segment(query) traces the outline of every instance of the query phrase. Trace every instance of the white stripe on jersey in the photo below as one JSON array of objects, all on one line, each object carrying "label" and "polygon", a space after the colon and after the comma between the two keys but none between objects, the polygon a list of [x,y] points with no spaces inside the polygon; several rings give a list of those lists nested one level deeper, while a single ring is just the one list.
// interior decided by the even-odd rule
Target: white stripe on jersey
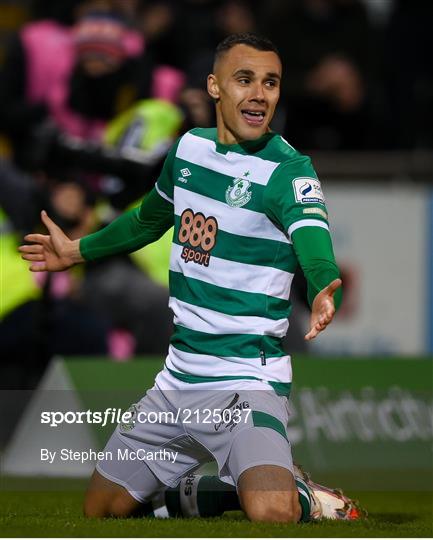
[{"label": "white stripe on jersey", "polygon": [[303,220],[297,221],[290,226],[288,230],[288,234],[290,238],[293,233],[293,232],[300,228],[305,227],[318,227],[323,228],[329,231],[329,226],[324,222],[319,220],[311,219],[305,219]]},{"label": "white stripe on jersey", "polygon": [[232,234],[253,238],[273,240],[286,243],[291,243],[283,232],[276,228],[276,227],[265,214],[242,208],[234,208],[224,203],[202,195],[184,189],[176,185],[174,189],[175,211],[176,215],[180,216],[185,209],[190,208],[195,212],[203,212],[207,217],[211,216],[215,217],[218,222],[218,228]]},{"label": "white stripe on jersey", "polygon": [[252,265],[219,258],[211,255],[208,267],[192,262],[186,263],[181,257],[183,247],[173,243],[170,258],[170,270],[181,273],[188,278],[194,278],[210,284],[232,290],[263,294],[285,300],[289,299],[290,289],[294,274],[267,266]]},{"label": "white stripe on jersey", "polygon": [[208,355],[190,353],[181,351],[170,345],[169,348],[169,353],[166,359],[166,366],[170,369],[179,372],[189,374],[199,374],[204,377],[227,376],[249,376],[268,381],[288,383],[292,381],[292,372],[290,356],[276,357],[266,357],[266,366],[262,366],[262,361],[260,357],[256,358],[223,357],[225,362],[221,363],[221,358]]},{"label": "white stripe on jersey", "polygon": [[174,314],[174,324],[182,326],[192,330],[216,335],[221,334],[251,334],[275,336],[281,338],[285,336],[289,325],[287,318],[276,320],[254,316],[235,316],[229,315],[206,308],[201,307],[170,297],[169,302],[169,306],[172,310]]},{"label": "white stripe on jersey", "polygon": [[249,172],[248,180],[256,184],[266,185],[275,169],[279,166],[279,163],[274,162],[253,156],[240,154],[236,152],[228,152],[224,154],[216,152],[216,142],[197,136],[187,132],[180,141],[176,153],[176,157],[200,166],[234,178],[243,176],[245,172]]}]

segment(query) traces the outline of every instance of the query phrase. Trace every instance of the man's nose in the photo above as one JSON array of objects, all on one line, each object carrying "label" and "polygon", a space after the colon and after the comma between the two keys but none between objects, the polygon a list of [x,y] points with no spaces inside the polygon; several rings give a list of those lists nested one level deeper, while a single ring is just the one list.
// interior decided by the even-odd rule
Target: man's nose
[{"label": "man's nose", "polygon": [[251,99],[254,99],[258,101],[263,101],[265,100],[265,96],[264,91],[262,84],[258,84],[260,83],[253,85],[253,90],[252,92]]}]

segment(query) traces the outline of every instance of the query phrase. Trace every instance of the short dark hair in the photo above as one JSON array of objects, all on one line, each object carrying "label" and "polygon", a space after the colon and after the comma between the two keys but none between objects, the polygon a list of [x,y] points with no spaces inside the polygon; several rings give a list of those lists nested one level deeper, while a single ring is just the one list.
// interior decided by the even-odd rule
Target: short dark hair
[{"label": "short dark hair", "polygon": [[281,60],[279,51],[272,41],[265,37],[249,32],[241,33],[231,34],[218,44],[215,51],[214,62],[214,66],[219,59],[228,51],[235,46],[239,44],[246,45],[260,51],[271,51],[277,54]]}]

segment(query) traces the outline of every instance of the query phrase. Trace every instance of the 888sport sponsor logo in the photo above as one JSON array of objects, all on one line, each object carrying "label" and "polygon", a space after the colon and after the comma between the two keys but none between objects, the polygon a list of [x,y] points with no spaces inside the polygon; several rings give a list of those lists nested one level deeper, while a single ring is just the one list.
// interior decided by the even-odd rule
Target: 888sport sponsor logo
[{"label": "888sport sponsor logo", "polygon": [[212,216],[206,218],[201,212],[194,213],[192,209],[189,208],[184,210],[181,216],[180,227],[178,233],[178,239],[180,243],[184,245],[181,256],[185,263],[192,262],[209,267],[210,253],[216,244],[218,229],[218,224],[216,219]]}]

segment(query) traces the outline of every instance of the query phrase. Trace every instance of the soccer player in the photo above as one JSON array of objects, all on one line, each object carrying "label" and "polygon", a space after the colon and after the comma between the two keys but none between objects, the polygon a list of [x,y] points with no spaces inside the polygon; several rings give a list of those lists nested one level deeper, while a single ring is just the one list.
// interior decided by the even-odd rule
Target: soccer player
[{"label": "soccer player", "polygon": [[[333,254],[326,207],[320,183],[310,161],[269,128],[279,98],[282,67],[277,50],[269,40],[250,34],[231,35],[217,47],[213,72],[208,77],[208,91],[216,105],[217,129],[193,129],[180,138],[170,151],[154,188],[144,199],[140,207],[126,213],[102,230],[72,242],[44,211],[41,216],[49,235],[30,234],[25,239],[33,243],[19,248],[33,271],[61,271],[75,264],[123,252],[130,252],[156,240],[174,224],[174,231],[170,267],[170,306],[174,313],[174,331],[164,368],[156,377],[155,386],[131,409],[132,419],[118,426],[106,446],[106,455],[123,456],[98,462],[85,499],[85,515],[94,517],[135,515],[146,502],[154,501],[206,461],[216,460],[220,478],[236,487],[241,507],[252,521],[296,522],[310,519],[312,486],[295,471],[286,430],[289,414],[287,403],[292,377],[290,357],[282,350],[281,341],[288,327],[290,285],[298,263],[307,279],[312,318],[305,339],[312,340],[330,324],[341,299],[341,282]],[[175,460],[122,459],[130,452],[144,451],[161,455],[162,449],[177,452]],[[166,421],[150,422],[150,413],[165,414]]]}]

